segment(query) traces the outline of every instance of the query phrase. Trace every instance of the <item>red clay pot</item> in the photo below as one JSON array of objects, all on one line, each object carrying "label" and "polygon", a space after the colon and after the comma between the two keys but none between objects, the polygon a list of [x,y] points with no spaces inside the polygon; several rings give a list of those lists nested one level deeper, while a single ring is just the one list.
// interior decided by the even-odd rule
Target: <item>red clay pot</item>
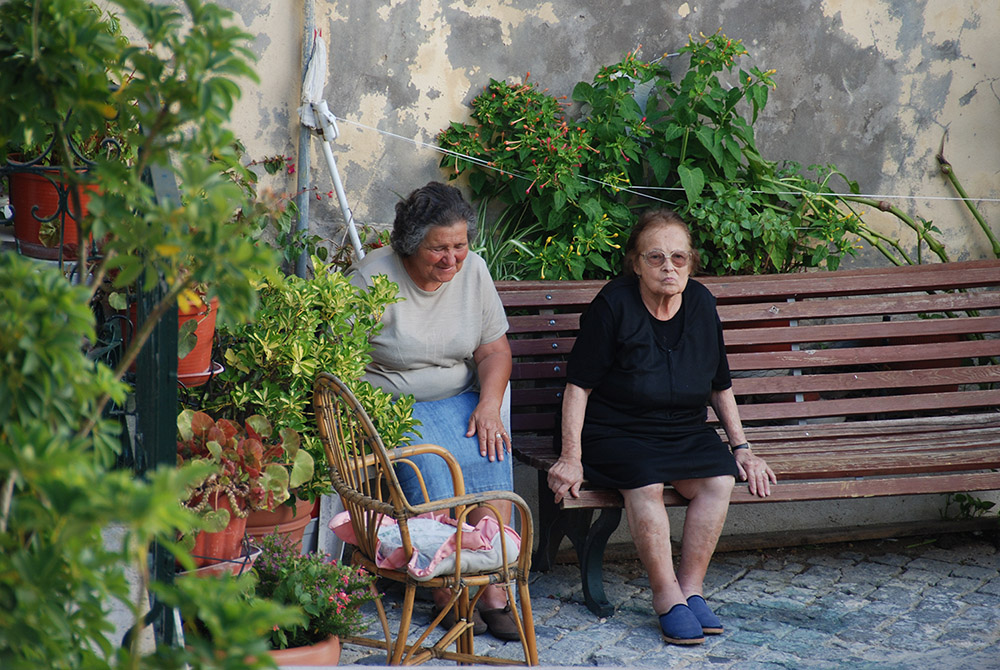
[{"label": "red clay pot", "polygon": [[226,528],[218,532],[212,532],[200,531],[195,538],[195,546],[191,553],[198,567],[202,567],[228,561],[233,561],[241,556],[242,544],[246,529],[247,517],[240,517],[232,510],[228,497],[224,494],[216,491],[210,495],[209,503],[213,509],[227,509],[230,513],[230,521]]},{"label": "red clay pot", "polygon": [[248,515],[246,531],[251,538],[258,539],[277,530],[278,534],[289,536],[295,547],[300,549],[306,527],[312,519],[311,514],[314,504],[307,501],[297,500],[294,508],[284,504],[280,506],[274,511],[253,511]]},{"label": "red clay pot", "polygon": [[179,310],[178,327],[193,319],[198,319],[198,324],[195,331],[197,338],[197,344],[186,356],[178,360],[177,370],[178,378],[195,376],[209,373],[212,369],[211,357],[218,306],[218,297],[213,297],[207,306],[203,301],[198,305],[190,305],[187,310]]},{"label": "red clay pot", "polygon": [[[71,206],[67,186],[61,181],[57,170],[47,170],[44,174],[15,172],[10,175],[10,203],[14,210],[14,233],[23,255],[48,260],[58,260],[60,256],[58,218],[53,222],[56,227],[52,235],[42,235],[43,221],[56,215],[59,210],[60,190],[66,198],[66,209]],[[62,239],[62,259],[73,260],[77,258],[79,242],[78,223],[67,210]],[[79,188],[80,197],[81,217],[87,216],[90,197],[97,189],[96,184]]]},{"label": "red clay pot", "polygon": [[306,647],[294,647],[286,649],[269,651],[270,656],[281,666],[331,666],[338,665],[341,653],[341,645],[339,637],[332,636],[325,641]]}]

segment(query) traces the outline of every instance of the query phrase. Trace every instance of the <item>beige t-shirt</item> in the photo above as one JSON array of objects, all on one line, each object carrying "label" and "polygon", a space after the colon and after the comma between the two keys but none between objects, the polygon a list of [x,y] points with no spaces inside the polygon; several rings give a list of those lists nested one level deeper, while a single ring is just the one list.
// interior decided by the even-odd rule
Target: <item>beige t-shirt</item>
[{"label": "beige t-shirt", "polygon": [[390,247],[383,247],[373,251],[348,271],[354,285],[368,287],[372,276],[385,275],[399,286],[399,295],[403,300],[387,307],[382,319],[383,329],[373,340],[372,363],[367,367],[365,380],[397,397],[404,394],[412,394],[418,402],[453,397],[477,386],[473,353],[479,346],[495,341],[506,333],[508,324],[501,302],[484,261],[474,251],[469,253],[461,269],[453,279],[432,292],[422,290],[412,281],[399,258]]}]

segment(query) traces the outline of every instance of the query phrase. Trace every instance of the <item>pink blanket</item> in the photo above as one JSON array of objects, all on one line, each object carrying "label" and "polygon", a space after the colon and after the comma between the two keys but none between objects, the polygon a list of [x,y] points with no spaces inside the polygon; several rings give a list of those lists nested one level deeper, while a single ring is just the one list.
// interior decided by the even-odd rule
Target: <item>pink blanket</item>
[{"label": "pink blanket", "polygon": [[[408,525],[413,551],[411,556],[407,556],[402,546],[398,525],[394,519],[383,516],[380,521],[378,554],[375,563],[380,567],[397,570],[405,566],[410,575],[419,581],[425,581],[440,575],[454,572],[457,541],[457,522],[444,512],[424,514],[409,520]],[[493,517],[485,517],[474,527],[463,523],[461,562],[462,572],[470,573],[500,568],[503,563],[500,536],[500,526]],[[357,544],[349,513],[345,511],[338,514],[329,522],[329,528],[346,543]],[[505,526],[507,562],[516,561],[520,545],[520,537],[513,529]]]}]

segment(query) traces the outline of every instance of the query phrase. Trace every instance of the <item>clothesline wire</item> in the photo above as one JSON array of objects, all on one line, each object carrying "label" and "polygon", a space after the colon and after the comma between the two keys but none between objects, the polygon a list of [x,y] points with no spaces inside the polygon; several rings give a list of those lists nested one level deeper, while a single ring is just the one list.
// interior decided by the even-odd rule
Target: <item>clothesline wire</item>
[{"label": "clothesline wire", "polygon": [[[409,137],[388,131],[356,121],[338,117],[338,121],[410,143],[418,147],[465,160],[475,164],[485,169],[508,175],[531,182],[533,178],[531,176],[499,168],[484,160]],[[835,192],[807,192],[811,195],[838,198],[844,197],[861,198],[875,200],[902,200],[955,201],[960,202],[971,201],[983,203],[999,203],[1000,198],[964,198],[953,196],[884,194],[846,194]],[[669,191],[684,192],[683,187],[665,187],[643,186],[622,187],[578,174],[581,179],[601,185],[609,189],[625,192],[654,201],[670,204],[670,202],[641,191]],[[788,191],[784,192],[768,191],[772,195],[805,195],[800,191]],[[764,193],[761,191],[749,191],[755,194]]]}]

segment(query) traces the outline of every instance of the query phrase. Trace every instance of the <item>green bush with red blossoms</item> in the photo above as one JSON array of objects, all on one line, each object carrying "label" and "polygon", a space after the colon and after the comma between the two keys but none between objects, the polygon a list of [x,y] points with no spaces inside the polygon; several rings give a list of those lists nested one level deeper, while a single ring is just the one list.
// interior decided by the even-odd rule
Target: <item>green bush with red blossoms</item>
[{"label": "green bush with red blossoms", "polygon": [[[492,80],[472,102],[472,123],[453,123],[438,136],[438,144],[449,153],[440,162],[453,179],[465,174],[481,211],[479,248],[497,279],[562,279],[605,278],[620,272],[625,237],[634,223],[637,209],[669,206],[689,221],[706,272],[713,274],[755,274],[821,266],[836,269],[843,254],[852,254],[861,223],[855,213],[841,211],[835,198],[826,197],[831,178],[844,176],[831,166],[809,168],[816,176],[807,176],[797,164],[766,160],[756,146],[753,126],[766,103],[775,71],[735,67],[746,52],[741,42],[719,33],[691,41],[676,54],[647,61],[630,52],[621,62],[601,69],[591,82],[579,82],[571,92],[576,108],[529,82],[511,83]],[[672,80],[667,61],[686,68],[679,80]],[[847,183],[856,194],[857,184]]]},{"label": "green bush with red blossoms", "polygon": [[375,578],[360,568],[335,562],[329,555],[318,553],[302,554],[288,537],[271,534],[261,539],[260,546],[262,550],[254,564],[253,573],[256,577],[255,596],[281,604],[301,608],[306,617],[306,624],[274,628],[270,637],[272,648],[279,649],[311,645],[325,640],[331,636],[346,636],[360,631],[363,627],[363,616],[359,608],[377,597],[372,587]]}]

